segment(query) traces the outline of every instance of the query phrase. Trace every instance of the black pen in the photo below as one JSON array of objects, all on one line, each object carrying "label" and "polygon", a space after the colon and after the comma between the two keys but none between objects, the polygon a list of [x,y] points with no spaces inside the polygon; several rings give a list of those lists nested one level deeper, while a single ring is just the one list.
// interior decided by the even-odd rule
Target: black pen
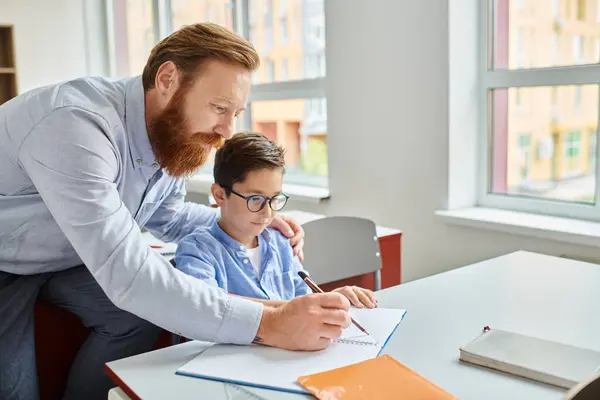
[{"label": "black pen", "polygon": [[[299,271],[298,274],[309,287],[316,293],[325,293],[317,284],[312,281],[306,272],[302,271]],[[351,317],[351,322],[360,330],[364,333],[368,335],[370,335],[357,321],[352,318]]]}]

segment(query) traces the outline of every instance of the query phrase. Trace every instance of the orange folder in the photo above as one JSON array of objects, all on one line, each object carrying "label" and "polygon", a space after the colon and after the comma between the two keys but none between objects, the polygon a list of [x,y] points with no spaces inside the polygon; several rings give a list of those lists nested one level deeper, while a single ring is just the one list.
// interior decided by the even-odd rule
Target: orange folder
[{"label": "orange folder", "polygon": [[298,382],[320,400],[358,400],[399,399],[422,400],[457,400],[458,398],[445,391],[419,374],[400,363],[388,354],[379,357],[325,372],[299,377]]}]

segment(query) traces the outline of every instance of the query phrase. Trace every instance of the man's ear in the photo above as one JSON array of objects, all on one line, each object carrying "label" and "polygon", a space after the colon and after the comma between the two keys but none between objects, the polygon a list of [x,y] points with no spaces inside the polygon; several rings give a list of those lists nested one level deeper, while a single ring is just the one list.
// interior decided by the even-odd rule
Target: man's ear
[{"label": "man's ear", "polygon": [[217,206],[221,207],[227,197],[224,189],[219,185],[215,183],[211,185],[211,192],[214,199],[217,205]]},{"label": "man's ear", "polygon": [[167,101],[176,92],[179,86],[179,72],[175,64],[171,61],[167,61],[160,65],[160,67],[158,68],[155,80],[155,86],[159,93],[167,98]]}]

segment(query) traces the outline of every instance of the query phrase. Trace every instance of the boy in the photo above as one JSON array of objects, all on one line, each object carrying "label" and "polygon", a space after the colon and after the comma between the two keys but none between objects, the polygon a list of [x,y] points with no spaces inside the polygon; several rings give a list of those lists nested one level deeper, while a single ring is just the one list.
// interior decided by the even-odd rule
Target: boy
[{"label": "boy", "polygon": [[[282,192],[284,168],[284,150],[261,134],[255,133],[238,133],[216,152],[214,167],[214,183],[210,190],[221,212],[220,219],[209,228],[200,228],[183,238],[176,251],[175,264],[181,271],[219,287],[231,294],[256,299],[266,304],[278,306],[295,297],[311,293],[310,289],[297,274],[302,267],[298,259],[293,255],[289,240],[278,232],[267,227],[275,214],[285,206],[288,196]],[[372,291],[356,287],[343,287],[335,290],[346,296],[355,307],[376,307],[377,302]]]}]

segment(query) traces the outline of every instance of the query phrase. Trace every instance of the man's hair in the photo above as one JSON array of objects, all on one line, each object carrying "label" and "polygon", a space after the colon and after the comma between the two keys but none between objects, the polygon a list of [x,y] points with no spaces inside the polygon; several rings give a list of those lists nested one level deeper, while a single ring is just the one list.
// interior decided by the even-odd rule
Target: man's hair
[{"label": "man's hair", "polygon": [[143,85],[145,92],[154,87],[157,71],[162,64],[168,61],[172,61],[182,75],[182,85],[190,83],[204,62],[211,60],[216,60],[236,65],[241,65],[251,73],[259,67],[260,61],[259,55],[251,43],[228,29],[213,23],[199,23],[191,25],[184,26],[159,42],[152,50],[142,74]]},{"label": "man's hair", "polygon": [[227,195],[230,195],[232,187],[236,183],[245,181],[248,173],[252,171],[263,169],[276,169],[281,168],[283,173],[285,166],[285,150],[269,139],[260,133],[250,132],[236,133],[231,139],[227,140],[223,146],[216,152],[213,171],[215,183],[223,187]]}]

